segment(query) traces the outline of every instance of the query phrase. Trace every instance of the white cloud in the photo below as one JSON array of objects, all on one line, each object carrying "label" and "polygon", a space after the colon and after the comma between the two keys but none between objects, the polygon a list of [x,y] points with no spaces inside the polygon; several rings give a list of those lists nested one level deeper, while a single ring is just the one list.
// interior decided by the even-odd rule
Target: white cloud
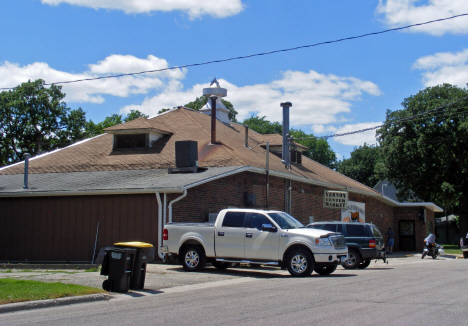
[{"label": "white cloud", "polygon": [[468,80],[468,49],[465,50],[454,53],[448,52],[442,53],[438,53],[420,58],[413,64],[413,69],[425,70],[422,74],[425,87],[440,85],[439,84],[447,83],[461,87],[466,87]]},{"label": "white cloud", "polygon": [[43,4],[56,6],[62,3],[79,6],[88,7],[95,9],[102,9],[119,10],[123,11],[127,14],[131,14],[152,13],[158,11],[168,12],[171,11],[181,11],[187,14],[190,19],[199,18],[205,15],[209,15],[218,18],[222,18],[238,14],[243,10],[244,6],[241,0],[41,0]]},{"label": "white cloud", "polygon": [[[38,62],[24,66],[13,63],[7,61],[0,65],[0,88],[16,86],[29,80],[43,79],[48,83],[92,78],[125,73],[167,68],[168,64],[165,60],[149,55],[146,59],[142,59],[127,55],[112,55],[97,63],[89,65],[89,70],[81,73],[71,73],[55,70],[46,63]],[[186,70],[175,69],[166,71],[141,75],[128,76],[73,83],[63,85],[63,91],[67,94],[65,102],[77,102],[104,103],[103,95],[108,95],[120,97],[127,97],[132,94],[145,94],[150,90],[155,89],[161,91],[171,84],[178,83],[185,77]]]},{"label": "white cloud", "polygon": [[[361,146],[365,144],[372,145],[377,143],[375,135],[376,135],[376,129],[367,131],[339,137],[334,137],[333,140],[339,143],[344,145]],[[367,123],[348,124],[338,128],[334,134],[341,134],[349,132],[371,128],[382,125],[382,122],[365,122]]]},{"label": "white cloud", "polygon": [[[379,0],[379,4],[376,10],[376,13],[384,15],[384,21],[390,28],[399,27],[453,16],[463,14],[467,12],[467,4],[466,0],[426,0],[422,5],[420,0]],[[464,34],[468,33],[468,17],[465,16],[445,21],[432,23],[425,25],[413,27],[405,31],[411,32],[421,32],[439,36],[449,33],[458,34]]]},{"label": "white cloud", "polygon": [[[266,117],[271,121],[282,121],[282,110],[279,103],[287,101],[292,102],[292,106],[290,110],[290,119],[291,125],[325,125],[338,122],[340,115],[351,111],[351,101],[359,101],[364,92],[376,96],[381,94],[378,86],[371,82],[349,77],[340,77],[333,75],[325,75],[312,71],[306,72],[288,71],[283,74],[282,78],[267,84],[248,85],[239,87],[225,80],[219,79],[221,86],[227,89],[228,94],[225,99],[231,102],[238,113],[237,119],[241,121],[253,114]],[[154,97],[145,99],[141,105],[132,105],[123,108],[122,112],[128,112],[132,110],[138,110],[152,116],[163,108],[170,108],[188,103],[198,97],[202,96],[202,89],[210,85],[206,84],[198,84],[187,90],[175,87]]]}]

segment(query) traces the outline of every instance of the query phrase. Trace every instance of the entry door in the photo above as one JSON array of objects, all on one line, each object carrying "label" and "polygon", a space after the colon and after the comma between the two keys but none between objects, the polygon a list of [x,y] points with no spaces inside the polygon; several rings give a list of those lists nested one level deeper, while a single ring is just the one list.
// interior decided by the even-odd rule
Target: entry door
[{"label": "entry door", "polygon": [[415,251],[415,224],[414,220],[402,220],[400,221],[399,222],[399,250],[402,251]]},{"label": "entry door", "polygon": [[264,260],[275,261],[279,260],[279,247],[280,233],[278,230],[275,232],[262,231],[262,224],[268,224],[275,225],[266,215],[257,213],[250,213],[247,219],[247,226],[245,236],[245,258],[249,260]]},{"label": "entry door", "polygon": [[215,247],[216,257],[221,258],[231,258],[244,259],[244,244],[246,233],[246,229],[244,221],[245,217],[245,212],[227,212],[224,217],[221,227],[217,228],[215,232]]}]

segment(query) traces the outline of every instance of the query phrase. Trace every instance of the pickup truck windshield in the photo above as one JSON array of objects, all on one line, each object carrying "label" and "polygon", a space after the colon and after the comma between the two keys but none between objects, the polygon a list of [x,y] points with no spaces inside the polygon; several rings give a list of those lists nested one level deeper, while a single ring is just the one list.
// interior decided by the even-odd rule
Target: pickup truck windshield
[{"label": "pickup truck windshield", "polygon": [[281,229],[291,229],[300,228],[304,227],[304,225],[288,214],[283,212],[279,212],[277,213],[268,213],[269,216],[278,224]]}]

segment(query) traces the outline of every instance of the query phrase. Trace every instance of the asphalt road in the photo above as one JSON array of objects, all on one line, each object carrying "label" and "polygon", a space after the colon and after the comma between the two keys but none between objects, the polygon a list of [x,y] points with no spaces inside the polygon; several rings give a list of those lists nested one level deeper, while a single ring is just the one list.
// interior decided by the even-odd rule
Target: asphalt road
[{"label": "asphalt road", "polygon": [[[411,258],[390,260],[390,264],[374,263],[366,270],[345,270],[341,268],[327,278],[314,274],[307,278],[291,278],[287,272],[278,270],[226,270],[226,274],[232,273],[235,277],[203,283],[197,283],[131,295],[122,295],[114,300],[4,314],[0,315],[0,325],[240,325],[300,325],[313,324],[348,325],[468,325],[468,260],[443,258],[422,260],[417,256]],[[197,278],[197,274],[185,273],[186,277]],[[212,269],[208,269],[204,274],[217,273]]]}]

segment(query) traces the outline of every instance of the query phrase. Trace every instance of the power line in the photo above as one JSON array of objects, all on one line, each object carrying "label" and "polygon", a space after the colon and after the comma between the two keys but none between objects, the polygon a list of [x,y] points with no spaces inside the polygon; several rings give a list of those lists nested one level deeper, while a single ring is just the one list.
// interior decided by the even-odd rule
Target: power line
[{"label": "power line", "polygon": [[[76,80],[56,82],[48,84],[42,84],[47,86],[59,84],[67,84],[80,82],[122,77],[127,76],[131,76],[165,71],[205,65],[249,58],[274,54],[283,52],[287,52],[301,49],[314,47],[322,45],[336,43],[344,41],[362,38],[369,36],[377,35],[400,30],[408,29],[410,28],[453,19],[468,15],[467,13],[429,21],[386,30],[368,33],[356,36],[348,37],[330,41],[326,41],[313,44],[278,50],[242,56],[210,61],[199,63],[190,64],[153,70],[131,73],[97,77],[80,79]],[[0,88],[0,90],[7,90],[15,88],[13,87],[9,88]]]},{"label": "power line", "polygon": [[[344,133],[330,135],[317,137],[314,136],[310,137],[293,138],[294,141],[298,140],[317,139],[324,139],[345,136],[360,133],[377,129],[393,124],[399,123],[401,122],[410,121],[423,115],[429,114],[433,112],[436,113],[443,113],[442,111],[436,112],[447,107],[468,99],[468,96],[441,106],[411,116],[392,121],[388,123],[372,127]],[[432,117],[440,117],[444,115],[435,115]],[[453,113],[448,113],[448,116],[455,113],[451,112]],[[467,108],[462,108],[465,109]]]}]

